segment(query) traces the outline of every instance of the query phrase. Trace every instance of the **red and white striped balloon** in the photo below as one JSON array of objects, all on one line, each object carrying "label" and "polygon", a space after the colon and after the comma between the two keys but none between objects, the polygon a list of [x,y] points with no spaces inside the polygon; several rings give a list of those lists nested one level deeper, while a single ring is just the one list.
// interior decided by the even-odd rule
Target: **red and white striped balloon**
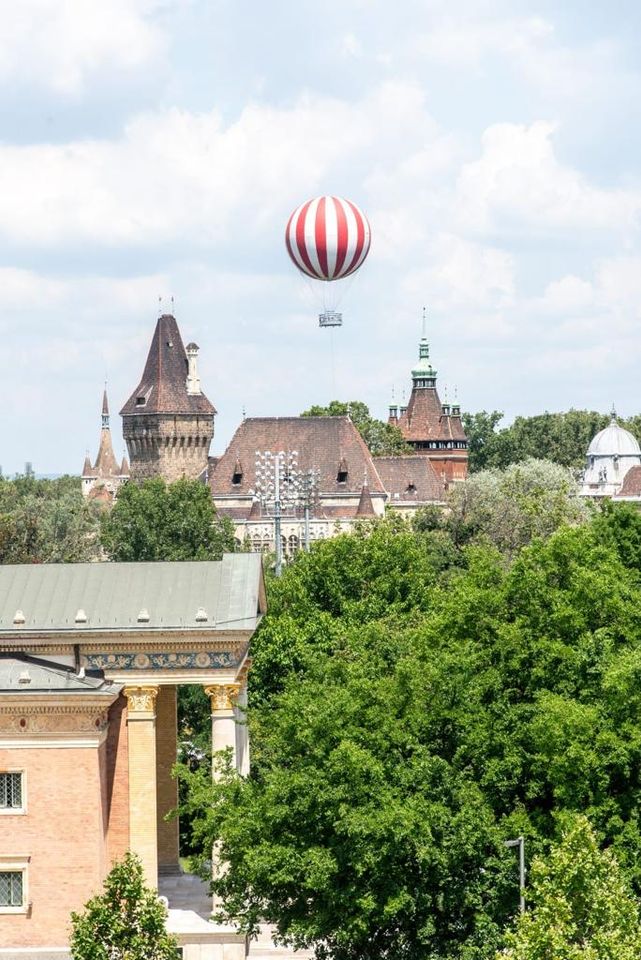
[{"label": "red and white striped balloon", "polygon": [[299,270],[313,278],[325,281],[337,280],[352,274],[362,265],[369,251],[371,236],[368,220],[359,208],[351,201],[332,196],[322,196],[303,203],[293,212],[288,221],[285,238],[290,257]]}]

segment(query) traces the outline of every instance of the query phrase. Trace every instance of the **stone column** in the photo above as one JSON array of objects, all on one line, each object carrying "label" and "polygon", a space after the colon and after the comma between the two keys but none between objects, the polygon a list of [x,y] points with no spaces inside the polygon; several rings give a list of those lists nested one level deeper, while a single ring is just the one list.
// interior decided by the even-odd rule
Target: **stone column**
[{"label": "stone column", "polygon": [[232,749],[233,763],[234,767],[237,761],[236,748],[236,729],[235,704],[241,685],[237,683],[229,683],[205,687],[205,693],[209,696],[211,704],[212,734],[212,753],[228,748]]},{"label": "stone column", "polygon": [[159,688],[154,685],[124,687],[128,703],[127,731],[128,735],[129,796],[130,849],[139,856],[142,862],[147,883],[155,888],[158,883],[156,757],[155,703]]},{"label": "stone column", "polygon": [[[232,763],[235,768],[237,764],[235,702],[241,686],[237,683],[226,684],[214,685],[205,687],[205,693],[209,696],[211,704],[212,734],[212,753],[228,748],[232,749]],[[226,868],[220,857],[219,845],[216,841],[213,846],[212,855],[212,874],[214,878],[221,875]],[[221,905],[218,897],[214,895],[212,899],[212,913],[216,914]],[[217,775],[215,767],[212,772],[215,779]]]},{"label": "stone column", "polygon": [[156,704],[156,747],[157,769],[157,826],[158,848],[158,867],[160,875],[179,872],[179,822],[177,816],[167,821],[165,816],[178,805],[178,784],[171,774],[177,759],[177,690],[175,686],[160,686]]}]

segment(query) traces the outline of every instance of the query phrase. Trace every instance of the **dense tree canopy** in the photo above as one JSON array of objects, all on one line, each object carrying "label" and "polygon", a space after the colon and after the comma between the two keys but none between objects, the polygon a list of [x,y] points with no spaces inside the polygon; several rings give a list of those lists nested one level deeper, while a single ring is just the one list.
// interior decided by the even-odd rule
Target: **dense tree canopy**
[{"label": "dense tree canopy", "polygon": [[96,558],[100,552],[98,533],[100,508],[94,503],[86,501],[82,496],[79,478],[63,477],[55,480],[37,479],[29,475],[11,480],[0,477],[0,563],[82,562]]},{"label": "dense tree canopy", "polygon": [[592,512],[592,503],[579,497],[577,484],[568,468],[544,460],[530,459],[510,465],[504,470],[488,469],[468,476],[466,481],[452,486],[448,496],[448,511],[442,522],[456,543],[488,541],[502,552],[510,555],[536,537],[546,537],[563,524],[577,524],[586,521]]},{"label": "dense tree canopy", "polygon": [[490,546],[455,546],[442,529],[413,531],[392,519],[320,544],[297,561],[271,589],[271,609],[254,642],[255,672],[250,678],[253,771],[245,782],[229,774],[216,786],[197,774],[186,775],[196,841],[207,856],[215,837],[230,868],[215,884],[228,912],[250,930],[263,918],[275,923],[282,938],[339,960],[400,958],[476,960],[493,957],[519,900],[514,861],[503,840],[523,833],[531,856],[545,851],[560,811],[584,811],[616,853],[631,884],[641,890],[641,832],[636,814],[641,796],[641,734],[639,730],[641,637],[638,553],[641,517],[628,510],[624,521],[607,514],[579,527],[562,526],[546,540],[534,540],[510,561]]},{"label": "dense tree canopy", "polygon": [[327,406],[316,405],[303,412],[300,416],[350,416],[373,456],[385,456],[412,453],[412,448],[407,445],[399,428],[380,420],[373,418],[366,404],[360,401],[343,402],[334,400]]},{"label": "dense tree canopy", "polygon": [[184,479],[168,484],[159,477],[139,483],[128,483],[121,489],[113,509],[102,518],[102,543],[110,559],[117,561],[150,561],[209,560],[220,559],[224,551],[234,551],[234,527],[229,519],[217,515],[208,486],[198,481]]},{"label": "dense tree canopy", "polygon": [[531,888],[528,892],[529,911],[519,918],[515,932],[508,935],[506,949],[497,954],[497,960],[629,960],[638,958],[641,945],[641,926],[638,901],[633,896],[616,859],[609,850],[602,851],[586,817],[569,817],[560,842],[554,845],[548,856],[535,859],[530,874]]},{"label": "dense tree canopy", "polygon": [[[576,470],[584,466],[587,447],[597,432],[607,426],[612,415],[594,411],[571,410],[563,413],[547,413],[528,417],[518,416],[510,426],[498,429],[503,414],[498,411],[463,414],[463,422],[469,441],[469,463],[471,472],[488,468],[504,468],[511,464],[530,458],[543,458]],[[619,421],[641,441],[641,416],[638,415]]]}]

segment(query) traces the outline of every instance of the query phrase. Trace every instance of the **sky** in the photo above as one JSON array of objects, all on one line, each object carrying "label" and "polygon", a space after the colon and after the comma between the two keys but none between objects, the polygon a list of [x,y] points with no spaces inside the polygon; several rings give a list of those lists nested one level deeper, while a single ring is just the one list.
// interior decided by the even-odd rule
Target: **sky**
[{"label": "sky", "polygon": [[[506,417],[573,408],[641,412],[641,104],[640,4],[499,0],[314,0],[0,0],[0,464],[5,475],[21,471],[28,460],[39,473],[80,472],[86,451],[96,456],[103,384],[107,378],[116,455],[124,453],[118,411],[139,381],[159,309],[176,314],[185,342],[197,341],[202,388],[218,410],[212,452],[222,452],[243,416],[293,415],[334,398],[364,400],[378,417],[409,388],[424,307],[440,391],[467,411],[502,409]],[[367,213],[372,228],[372,251],[360,272],[340,287],[343,328],[321,331],[316,320],[327,285],[310,285],[289,262],[283,230],[291,211],[307,198],[327,193],[351,198]]]}]

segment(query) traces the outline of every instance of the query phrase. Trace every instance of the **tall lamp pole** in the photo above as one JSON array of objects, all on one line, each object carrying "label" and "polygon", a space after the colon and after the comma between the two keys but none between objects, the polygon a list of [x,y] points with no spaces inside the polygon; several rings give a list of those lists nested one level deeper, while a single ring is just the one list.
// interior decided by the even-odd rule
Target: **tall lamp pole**
[{"label": "tall lamp pole", "polygon": [[281,534],[283,503],[293,505],[298,498],[297,467],[297,451],[280,451],[276,453],[268,450],[263,452],[256,451],[256,490],[251,492],[256,495],[265,508],[269,509],[268,505],[273,504],[272,514],[274,526],[275,572],[276,576],[280,576],[282,572],[283,555]]},{"label": "tall lamp pole", "polygon": [[520,891],[519,908],[521,913],[525,913],[525,895],[524,897],[526,871],[525,864],[525,841],[523,836],[520,836],[515,839],[504,841],[505,846],[509,848],[519,847],[519,873]]}]

